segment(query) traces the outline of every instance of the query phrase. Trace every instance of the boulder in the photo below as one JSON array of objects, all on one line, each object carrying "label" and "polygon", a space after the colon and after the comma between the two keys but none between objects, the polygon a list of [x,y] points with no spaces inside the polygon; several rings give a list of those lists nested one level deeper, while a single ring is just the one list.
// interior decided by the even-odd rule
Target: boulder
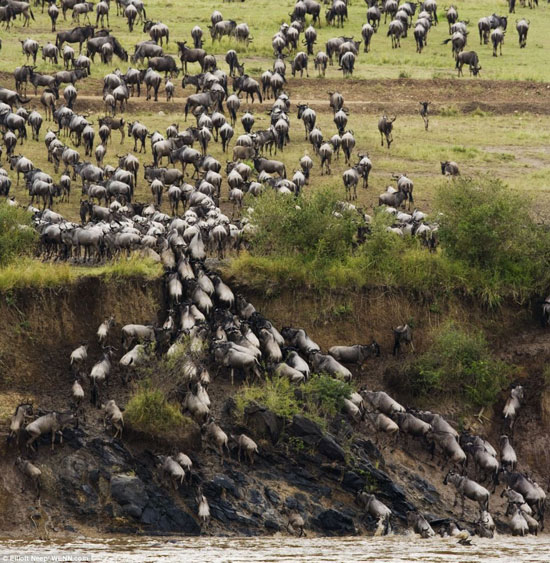
[{"label": "boulder", "polygon": [[310,446],[316,446],[323,437],[323,432],[320,426],[312,420],[300,415],[294,415],[293,419],[287,430],[290,436],[293,436],[302,440],[306,444]]},{"label": "boulder", "polygon": [[114,475],[111,479],[110,483],[111,497],[121,506],[124,513],[137,519],[141,517],[143,510],[148,502],[149,498],[147,494],[145,485],[138,476],[123,475]]},{"label": "boulder", "polygon": [[352,518],[335,509],[329,509],[320,513],[313,521],[313,525],[320,529],[323,532],[329,535],[355,535],[357,531],[353,522]]},{"label": "boulder", "polygon": [[263,406],[254,403],[249,405],[245,409],[245,424],[255,438],[265,438],[270,440],[273,445],[277,443],[284,428],[284,419]]},{"label": "boulder", "polygon": [[317,445],[317,450],[322,454],[332,460],[343,462],[345,462],[345,453],[343,449],[337,443],[332,436],[328,435],[324,435],[321,439]]}]

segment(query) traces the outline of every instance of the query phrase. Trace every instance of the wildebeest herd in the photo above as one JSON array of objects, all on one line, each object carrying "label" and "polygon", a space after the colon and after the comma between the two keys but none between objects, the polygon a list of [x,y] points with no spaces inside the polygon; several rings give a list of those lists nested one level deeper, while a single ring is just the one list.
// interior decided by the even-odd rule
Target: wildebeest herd
[{"label": "wildebeest herd", "polygon": [[[122,439],[124,424],[123,409],[107,396],[106,384],[117,371],[126,382],[133,370],[153,353],[170,356],[186,350],[186,386],[179,397],[181,408],[199,424],[205,438],[223,459],[232,441],[251,466],[261,451],[249,435],[228,436],[211,414],[209,368],[223,369],[232,382],[236,378],[261,379],[266,372],[300,385],[316,372],[351,381],[354,375],[346,365],[358,365],[380,354],[379,344],[331,347],[326,355],[303,329],[285,328],[281,331],[206,267],[207,252],[223,258],[229,250],[238,251],[256,227],[253,222],[239,217],[245,196],[272,189],[284,196],[298,196],[308,183],[315,165],[326,175],[341,152],[348,168],[342,175],[348,201],[356,199],[358,183],[366,190],[373,165],[366,150],[357,149],[353,130],[347,127],[350,113],[340,92],[328,93],[336,130],[325,136],[318,126],[316,112],[304,102],[295,104],[313,155],[303,155],[290,179],[285,163],[268,157],[283,152],[290,141],[292,102],[286,92],[288,57],[292,76],[308,74],[321,20],[321,5],[314,0],[298,0],[287,23],[272,37],[273,65],[256,79],[248,75],[235,50],[229,50],[224,58],[229,74],[217,66],[222,61],[206,51],[203,29],[194,26],[190,42],[176,41],[179,61],[164,52],[170,41],[169,26],[149,20],[142,0],[117,0],[116,16],[126,19],[130,32],[140,28],[151,38],[137,43],[131,56],[108,28],[111,3],[62,0],[59,8],[55,2],[43,2],[56,36],[43,46],[31,38],[21,41],[26,63],[14,70],[15,90],[0,87],[0,125],[3,129],[3,149],[18,183],[24,181],[45,259],[99,261],[139,249],[164,264],[168,302],[165,322],[160,326],[134,324],[121,327],[122,354],[114,371],[113,319],[107,319],[97,330],[102,355],[89,359],[85,343],[71,353],[71,409],[61,412],[34,412],[31,403],[18,404],[10,428],[10,441],[22,434],[31,451],[40,435],[51,434],[51,445],[68,424],[78,423],[88,388],[92,404],[102,407],[116,437]],[[508,503],[506,514],[511,533],[522,535],[543,528],[545,493],[527,474],[519,472],[511,437],[502,435],[499,454],[484,437],[457,432],[441,415],[405,408],[383,392],[363,389],[344,400],[343,409],[352,422],[384,443],[382,436],[417,438],[432,459],[437,454],[445,473],[445,483],[454,487],[464,509],[465,498],[480,507],[475,529],[481,536],[492,537],[496,526],[490,512],[490,496],[500,484]],[[424,50],[430,26],[438,24],[436,1],[427,0],[422,4],[385,0],[383,5],[370,1],[359,41],[343,36],[330,39],[313,60],[320,76],[336,59],[344,76],[353,76],[356,58],[370,49],[371,38],[389,18],[388,31],[392,48],[398,48],[412,26],[418,53]],[[388,229],[401,236],[417,235],[433,250],[437,242],[437,224],[428,222],[425,212],[412,208],[414,182],[401,172],[379,197],[379,204],[396,219]],[[168,102],[174,98],[176,76],[183,70],[182,86],[197,89],[185,98],[184,121],[192,114],[196,125],[171,124],[164,135],[129,116],[129,101],[145,88],[147,100],[156,101],[163,83]],[[116,69],[104,76],[102,95],[106,114],[95,126],[88,113],[78,113],[78,84],[90,76],[96,56],[109,65],[114,58],[134,64],[148,63],[145,68]],[[456,6],[445,10],[458,75],[467,64],[472,75],[479,75],[481,67],[477,53],[466,50],[468,21],[460,21]],[[226,19],[216,10],[208,27],[213,44],[226,35],[245,45],[253,40],[248,24]],[[159,468],[176,489],[191,475],[193,463],[182,451],[176,456],[159,456]],[[480,43],[492,42],[494,55],[500,54],[508,19],[494,14],[478,22]],[[0,20],[9,32],[20,19],[30,29],[34,11],[28,2],[4,0],[0,4]],[[52,124],[42,139],[52,171],[40,170],[23,154],[29,126],[36,141],[46,120]],[[395,516],[376,496],[358,490],[357,502],[388,531]],[[77,179],[82,192],[79,224],[52,210],[58,199],[68,200]],[[115,130],[134,139],[134,154],[117,155],[117,167],[103,163]],[[241,112],[242,94],[253,103],[271,99],[268,129],[257,129],[251,108]],[[513,387],[503,413],[510,436],[524,397],[522,386]],[[334,214],[353,213],[359,222],[358,239],[368,236],[370,217],[346,200],[334,209]],[[348,17],[345,0],[334,0],[325,10],[327,25],[342,26]],[[383,114],[377,123],[381,144],[391,147],[397,116]],[[35,457],[17,459],[18,468],[39,487],[41,473]],[[436,532],[421,513],[410,512],[407,524],[425,538]],[[394,328],[394,353],[412,342],[412,330],[406,325]],[[141,171],[150,187],[152,202],[143,204],[134,197]],[[37,72],[36,59],[40,52],[43,59],[65,68],[50,76]],[[9,197],[12,181],[5,170],[0,169],[0,192],[12,206],[18,203]],[[209,518],[208,500],[197,485],[197,514],[206,523]],[[46,113],[25,110],[29,82]],[[212,142],[233,156],[225,167],[208,152]],[[57,32],[57,18],[70,11],[77,28]],[[289,514],[289,529],[302,534],[306,524],[299,512]],[[457,176],[460,170],[456,162],[440,162],[442,175]],[[220,209],[224,185],[233,208],[230,218]],[[520,46],[525,47],[529,21],[517,21]],[[422,101],[418,112],[429,130],[429,102]],[[444,531],[463,540],[465,532],[452,522]],[[200,65],[201,74],[187,75],[188,65]],[[230,150],[239,119],[243,130]],[[142,158],[149,152],[153,161],[148,165]],[[307,51],[297,51],[301,37]],[[161,211],[167,199],[171,214]],[[399,210],[408,201],[409,213]],[[95,10],[95,26],[89,19]]]}]

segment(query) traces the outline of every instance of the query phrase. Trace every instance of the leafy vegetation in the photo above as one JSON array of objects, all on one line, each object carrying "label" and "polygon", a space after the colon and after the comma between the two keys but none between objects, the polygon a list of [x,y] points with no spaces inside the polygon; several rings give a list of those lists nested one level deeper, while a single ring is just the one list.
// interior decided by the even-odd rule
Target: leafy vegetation
[{"label": "leafy vegetation", "polygon": [[404,368],[399,380],[401,385],[415,396],[433,399],[436,395],[459,398],[475,407],[484,407],[494,403],[498,395],[508,384],[513,371],[512,366],[495,359],[491,354],[488,343],[481,331],[463,328],[452,323],[448,323],[434,331],[432,345],[429,350]]},{"label": "leafy vegetation", "polygon": [[182,415],[177,404],[169,403],[163,391],[151,387],[146,379],[128,401],[124,414],[125,420],[134,429],[153,437],[170,441],[180,439],[182,433],[191,423],[190,419]]},{"label": "leafy vegetation", "polygon": [[31,214],[17,207],[10,206],[6,203],[0,203],[0,266],[4,266],[18,256],[28,255],[32,254],[35,249],[35,243],[37,239],[37,232],[32,228],[31,221]]},{"label": "leafy vegetation", "polygon": [[[352,243],[359,219],[358,214],[339,208],[340,195],[336,189],[322,188],[299,198],[281,197],[271,189],[261,197],[248,202],[253,208],[248,217],[256,227],[250,238],[251,246],[258,255],[297,255],[314,265],[328,262],[345,254]],[[338,216],[334,213],[338,210]]]},{"label": "leafy vegetation", "polygon": [[[251,239],[251,252],[238,257],[227,269],[237,278],[246,272],[246,283],[263,287],[292,287],[303,285],[319,289],[336,288],[389,287],[419,293],[429,297],[454,293],[478,298],[490,306],[497,306],[506,298],[521,302],[545,292],[549,283],[550,237],[546,229],[536,224],[530,215],[530,202],[500,182],[486,177],[442,183],[437,191],[435,216],[440,226],[438,236],[441,242],[439,251],[430,253],[417,238],[397,236],[386,229],[393,219],[386,213],[375,212],[367,242],[359,247],[354,244],[354,231],[358,214],[351,211],[335,217],[338,196],[324,192],[297,201],[268,194],[259,198],[251,215],[260,232]],[[288,220],[283,219],[286,212],[291,216]],[[265,227],[270,235],[261,232]]]},{"label": "leafy vegetation", "polygon": [[31,287],[36,288],[49,288],[58,287],[72,283],[80,278],[92,276],[101,277],[107,280],[119,280],[137,277],[145,279],[154,279],[162,274],[162,266],[149,259],[143,258],[138,255],[133,255],[128,258],[122,258],[100,266],[74,266],[67,263],[58,263],[44,262],[24,256],[15,257],[6,265],[0,268],[0,291],[5,292],[15,288]]},{"label": "leafy vegetation", "polygon": [[335,415],[342,407],[344,398],[348,397],[353,390],[350,385],[327,375],[312,375],[306,383],[297,388],[287,378],[267,378],[265,382],[260,385],[252,385],[243,387],[235,396],[237,417],[238,415],[242,420],[246,406],[254,402],[262,405],[286,419],[290,419],[297,414],[301,414],[317,422],[322,426],[326,426],[327,418]]}]

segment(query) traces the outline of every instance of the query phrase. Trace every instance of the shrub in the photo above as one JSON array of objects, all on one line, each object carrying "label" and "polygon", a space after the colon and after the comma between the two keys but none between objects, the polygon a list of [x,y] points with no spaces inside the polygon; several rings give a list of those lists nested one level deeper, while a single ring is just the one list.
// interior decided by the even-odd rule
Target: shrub
[{"label": "shrub", "polygon": [[246,406],[254,402],[262,405],[286,419],[290,419],[297,414],[302,414],[317,422],[322,426],[326,426],[326,420],[339,412],[343,405],[343,399],[349,396],[352,390],[350,385],[322,373],[321,375],[312,375],[306,383],[298,387],[285,378],[272,377],[260,385],[246,386],[235,395],[237,416],[242,420]]},{"label": "shrub", "polygon": [[475,407],[484,407],[493,403],[502,389],[508,384],[513,368],[504,362],[494,359],[491,355],[487,341],[481,331],[462,328],[451,322],[436,330],[431,348],[411,364],[405,368],[404,384],[414,395],[422,397],[442,395],[459,397]]},{"label": "shrub", "polygon": [[275,377],[267,379],[262,385],[247,385],[235,395],[236,407],[236,413],[242,420],[246,406],[254,402],[261,404],[272,411],[276,414],[288,419],[301,412],[300,406],[295,394],[296,387],[292,385],[288,379]]},{"label": "shrub", "polygon": [[343,408],[343,400],[349,397],[353,390],[349,384],[324,374],[318,375],[313,374],[309,379],[301,388],[304,401],[310,410],[314,412],[319,416],[324,418],[336,415]]},{"label": "shrub", "polygon": [[178,406],[167,401],[166,397],[160,389],[151,388],[145,381],[132,396],[127,405],[124,413],[125,421],[131,425],[135,430],[142,432],[151,436],[169,440],[181,438],[181,434],[190,423],[189,419],[183,416]]},{"label": "shrub", "polygon": [[37,240],[37,232],[32,228],[31,221],[31,215],[22,209],[16,207],[10,206],[5,203],[0,203],[0,266],[5,265],[18,256],[34,254],[35,244]]},{"label": "shrub", "polygon": [[249,203],[254,210],[247,216],[256,227],[250,238],[251,245],[254,252],[259,254],[300,255],[308,260],[325,261],[332,258],[342,258],[349,253],[357,227],[356,214],[346,210],[339,210],[339,216],[334,213],[338,208],[339,192],[334,189],[319,189],[310,194],[295,198],[278,194],[270,190]]},{"label": "shrub", "polygon": [[443,251],[454,260],[461,261],[481,271],[489,271],[507,283],[522,286],[533,282],[547,270],[550,257],[550,239],[547,233],[536,225],[530,216],[530,202],[524,195],[512,191],[499,180],[486,177],[475,180],[469,179],[459,179],[441,186],[436,195],[436,209],[440,213],[439,220],[440,224],[439,235]]}]

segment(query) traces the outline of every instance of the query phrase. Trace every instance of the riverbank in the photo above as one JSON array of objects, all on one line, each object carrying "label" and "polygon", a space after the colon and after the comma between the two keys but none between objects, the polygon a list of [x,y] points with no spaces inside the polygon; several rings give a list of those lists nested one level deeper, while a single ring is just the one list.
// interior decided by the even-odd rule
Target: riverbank
[{"label": "riverbank", "polygon": [[[44,538],[101,533],[251,535],[285,533],[287,509],[298,508],[304,516],[309,535],[347,535],[374,532],[376,525],[354,501],[357,490],[373,492],[393,508],[396,530],[404,529],[407,510],[419,509],[437,524],[458,516],[453,508],[454,492],[443,484],[442,471],[420,443],[400,441],[395,448],[383,443],[365,423],[354,424],[338,413],[325,428],[300,417],[284,421],[263,409],[251,410],[245,424],[234,415],[234,396],[241,388],[210,366],[214,380],[209,389],[214,415],[228,433],[246,432],[256,440],[261,449],[254,466],[238,462],[235,448],[227,459],[208,449],[195,422],[176,444],[163,443],[126,428],[122,442],[103,431],[101,413],[86,402],[79,428],[65,430],[65,443],[50,452],[45,438],[36,457],[44,474],[41,504],[13,465],[19,449],[2,444],[0,527],[15,536],[34,534]],[[390,377],[403,359],[391,357],[391,327],[405,320],[414,319],[417,354],[428,348],[431,332],[445,320],[453,319],[465,326],[482,327],[498,356],[514,362],[528,394],[514,436],[521,469],[543,482],[547,466],[548,436],[547,395],[541,385],[543,368],[550,355],[545,336],[526,308],[506,306],[491,312],[466,301],[452,300],[438,304],[417,302],[405,293],[376,290],[355,293],[296,291],[271,294],[246,289],[229,282],[278,327],[301,326],[325,349],[332,344],[349,344],[377,339],[382,347],[381,358],[368,361],[366,370],[353,370],[355,388],[385,389],[409,407],[415,404]],[[70,399],[71,375],[68,368],[69,352],[86,340],[91,343],[90,356],[100,355],[94,332],[105,317],[115,316],[114,345],[118,346],[119,328],[129,322],[162,324],[165,306],[161,279],[106,280],[85,277],[63,288],[19,290],[1,294],[0,314],[6,321],[0,329],[0,411],[7,434],[9,416],[17,403],[29,397],[40,409],[65,409]],[[497,443],[502,429],[501,414],[504,396],[481,416],[453,402],[420,405],[443,413],[456,427],[467,428]],[[192,484],[175,493],[160,473],[154,455],[174,453],[173,447],[187,452],[194,464]],[[124,407],[135,387],[122,385],[120,369],[116,365],[106,393]],[[200,482],[209,501],[212,517],[210,524],[202,529],[196,515],[195,486]],[[504,503],[494,494],[490,507],[499,527],[505,530]],[[468,501],[462,525],[473,530],[478,509]]]}]

